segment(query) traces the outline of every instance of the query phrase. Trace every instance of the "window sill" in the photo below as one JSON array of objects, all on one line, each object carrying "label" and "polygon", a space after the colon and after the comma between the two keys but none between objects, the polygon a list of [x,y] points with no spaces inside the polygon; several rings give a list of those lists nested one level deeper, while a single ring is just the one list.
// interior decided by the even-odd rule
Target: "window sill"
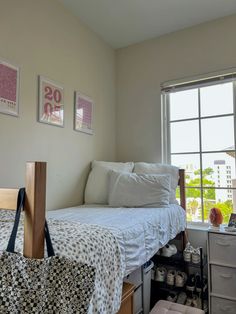
[{"label": "window sill", "polygon": [[188,223],[187,225],[187,229],[189,230],[204,231],[208,231],[209,227],[209,224],[207,223]]}]

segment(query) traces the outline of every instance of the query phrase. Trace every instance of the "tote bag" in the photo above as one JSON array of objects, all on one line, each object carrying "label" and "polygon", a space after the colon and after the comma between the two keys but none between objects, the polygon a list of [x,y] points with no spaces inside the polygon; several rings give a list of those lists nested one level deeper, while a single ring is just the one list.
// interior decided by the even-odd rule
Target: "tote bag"
[{"label": "tote bag", "polygon": [[20,254],[15,252],[15,242],[22,208],[24,203],[25,193],[24,189],[20,189],[17,202],[17,207],[14,224],[7,248],[0,256],[0,314],[40,313],[47,314],[64,314],[79,313],[83,314],[87,313],[91,297],[94,290],[95,274],[95,268],[88,265],[76,262],[66,258],[55,255],[51,241],[47,221],[45,224],[45,235],[48,257],[43,259],[34,259],[26,258]]}]

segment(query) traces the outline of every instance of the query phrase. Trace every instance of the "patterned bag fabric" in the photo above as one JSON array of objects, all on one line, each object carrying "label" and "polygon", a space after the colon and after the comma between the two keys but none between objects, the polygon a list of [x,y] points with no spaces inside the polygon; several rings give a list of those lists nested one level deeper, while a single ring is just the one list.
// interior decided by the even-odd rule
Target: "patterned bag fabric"
[{"label": "patterned bag fabric", "polygon": [[14,252],[15,246],[15,241],[19,223],[21,211],[24,201],[24,189],[20,189],[17,202],[17,207],[15,221],[7,248],[0,256],[0,313],[9,314],[17,314],[21,313],[66,314],[79,313],[83,314],[87,313],[91,297],[94,290],[95,274],[95,268],[88,265],[77,262],[64,257],[55,256],[49,233],[47,223],[45,223],[45,235],[48,254],[48,257],[43,259],[31,259],[23,257],[22,255]]}]

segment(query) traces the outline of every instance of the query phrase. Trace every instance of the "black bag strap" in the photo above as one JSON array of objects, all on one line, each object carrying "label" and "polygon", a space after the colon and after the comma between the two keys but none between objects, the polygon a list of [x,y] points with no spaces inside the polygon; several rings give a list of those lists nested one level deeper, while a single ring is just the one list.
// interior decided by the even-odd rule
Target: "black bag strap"
[{"label": "black bag strap", "polygon": [[[17,202],[17,206],[16,210],[15,219],[13,227],[8,244],[6,251],[10,253],[15,253],[15,244],[18,228],[19,225],[21,212],[24,206],[25,200],[25,188],[21,188],[18,193]],[[46,219],[45,222],[45,228],[44,228],[46,243],[48,255],[50,257],[55,255],[51,240],[49,231]]]},{"label": "black bag strap", "polygon": [[17,206],[16,210],[15,219],[13,227],[8,244],[6,251],[9,252],[14,253],[15,249],[15,242],[17,234],[19,222],[20,221],[21,209],[23,208],[25,200],[25,188],[21,188],[18,193],[17,202]]},{"label": "black bag strap", "polygon": [[48,225],[46,219],[45,221],[45,236],[47,249],[48,257],[54,256],[55,255],[51,239],[49,230]]}]

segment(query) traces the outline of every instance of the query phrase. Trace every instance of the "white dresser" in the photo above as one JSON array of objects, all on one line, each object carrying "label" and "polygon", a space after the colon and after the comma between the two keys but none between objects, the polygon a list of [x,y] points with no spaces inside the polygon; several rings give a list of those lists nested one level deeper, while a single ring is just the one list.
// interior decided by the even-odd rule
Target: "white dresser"
[{"label": "white dresser", "polygon": [[210,314],[236,314],[236,234],[232,233],[224,232],[223,230],[219,231],[211,231],[211,229],[208,233],[208,253],[209,287],[209,296]]}]

